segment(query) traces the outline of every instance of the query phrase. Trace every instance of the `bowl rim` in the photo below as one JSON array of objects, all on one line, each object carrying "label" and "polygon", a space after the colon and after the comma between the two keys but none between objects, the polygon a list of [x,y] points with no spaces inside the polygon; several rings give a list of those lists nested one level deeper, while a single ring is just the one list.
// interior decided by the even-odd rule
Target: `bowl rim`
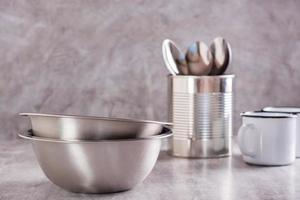
[{"label": "bowl rim", "polygon": [[82,143],[97,143],[110,142],[108,143],[115,142],[131,141],[150,140],[155,140],[169,137],[172,135],[172,131],[170,128],[164,127],[162,132],[160,134],[149,136],[142,137],[138,138],[134,138],[114,139],[105,139],[93,140],[89,140],[69,139],[71,140],[63,139],[46,138],[44,137],[34,136],[33,133],[32,129],[29,130],[25,133],[19,133],[18,135],[20,138],[29,140],[34,141],[52,142],[55,143],[77,143],[75,144]]},{"label": "bowl rim", "polygon": [[83,119],[96,120],[115,121],[123,122],[142,123],[152,123],[159,124],[167,126],[173,126],[173,123],[169,122],[165,122],[149,120],[140,120],[128,118],[117,118],[103,117],[79,115],[73,115],[55,114],[37,113],[19,113],[20,116],[26,116],[30,117],[32,116],[45,117],[62,118],[66,118]]}]

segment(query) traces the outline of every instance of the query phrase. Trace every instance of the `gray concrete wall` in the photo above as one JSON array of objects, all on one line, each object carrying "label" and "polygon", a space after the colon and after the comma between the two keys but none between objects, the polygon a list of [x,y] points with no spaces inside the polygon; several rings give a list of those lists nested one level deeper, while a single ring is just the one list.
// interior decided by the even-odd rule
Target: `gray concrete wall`
[{"label": "gray concrete wall", "polygon": [[17,118],[16,114],[20,112],[41,112],[126,117],[167,121],[167,84],[166,77],[168,73],[164,66],[161,53],[161,43],[164,38],[171,38],[183,48],[195,40],[202,40],[208,43],[216,36],[221,35],[228,39],[233,49],[233,61],[229,72],[236,74],[235,127],[239,126],[239,111],[258,109],[266,105],[287,105],[300,106],[300,69],[299,65],[300,53],[300,1],[265,0],[215,1],[196,0],[190,1],[175,0],[171,1],[154,0],[150,1],[130,1],[68,0],[34,1],[0,0],[0,9],[0,139],[14,139],[19,129],[23,129],[26,122]]}]

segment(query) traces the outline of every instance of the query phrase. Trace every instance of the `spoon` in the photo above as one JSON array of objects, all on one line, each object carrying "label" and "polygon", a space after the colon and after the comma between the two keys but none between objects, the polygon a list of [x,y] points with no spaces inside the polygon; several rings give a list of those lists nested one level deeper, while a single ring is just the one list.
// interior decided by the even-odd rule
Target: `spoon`
[{"label": "spoon", "polygon": [[232,55],[230,44],[223,38],[221,37],[216,37],[210,47],[210,50],[212,54],[213,58],[213,65],[210,75],[220,75],[224,73],[231,61]]},{"label": "spoon", "polygon": [[186,54],[186,58],[188,63],[188,67],[190,75],[195,75],[199,76],[204,75],[208,75],[211,70],[212,66],[212,56],[207,46],[204,42],[200,42],[198,41],[189,46]]},{"label": "spoon", "polygon": [[188,73],[188,71],[187,62],[186,62],[184,53],[176,46],[174,42],[168,39],[165,39],[163,42],[162,47],[162,51],[164,60],[168,70],[172,75],[187,75]]}]

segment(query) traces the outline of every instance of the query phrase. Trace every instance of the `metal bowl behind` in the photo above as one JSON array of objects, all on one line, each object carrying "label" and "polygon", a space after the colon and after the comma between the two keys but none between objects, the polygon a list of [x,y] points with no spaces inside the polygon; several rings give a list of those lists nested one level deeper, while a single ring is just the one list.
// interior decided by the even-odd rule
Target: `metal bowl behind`
[{"label": "metal bowl behind", "polygon": [[163,132],[158,135],[140,139],[107,140],[99,141],[73,141],[59,140],[36,137],[31,134],[19,134],[20,137],[31,140],[39,163],[46,176],[55,184],[69,191],[79,193],[104,193],[124,191],[132,188],[143,181],[149,174],[153,168],[159,155],[161,143],[161,138],[168,137],[172,134],[169,128],[164,128]]},{"label": "metal bowl behind", "polygon": [[113,118],[95,117],[85,116],[63,115],[42,114],[34,113],[20,113],[21,116],[26,116],[30,117],[32,129],[35,136],[57,139],[72,140],[94,140],[111,139],[134,138],[138,138],[150,136],[158,134],[162,131],[163,126],[170,126],[170,123],[162,122],[141,120],[123,119]]}]

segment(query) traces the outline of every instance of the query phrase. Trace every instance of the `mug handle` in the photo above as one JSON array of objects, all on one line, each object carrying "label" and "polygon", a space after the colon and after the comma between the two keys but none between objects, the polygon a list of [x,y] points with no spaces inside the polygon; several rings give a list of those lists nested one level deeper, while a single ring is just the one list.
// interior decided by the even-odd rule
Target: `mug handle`
[{"label": "mug handle", "polygon": [[[243,154],[247,156],[254,157],[257,153],[259,150],[260,145],[261,147],[261,134],[254,124],[243,124],[240,128],[238,132],[238,136],[237,138],[240,149]],[[250,149],[248,143],[249,145],[250,140],[247,141],[246,139],[248,134],[252,134],[254,138],[252,146],[254,146],[254,148]],[[255,137],[254,135],[255,133]]]}]

